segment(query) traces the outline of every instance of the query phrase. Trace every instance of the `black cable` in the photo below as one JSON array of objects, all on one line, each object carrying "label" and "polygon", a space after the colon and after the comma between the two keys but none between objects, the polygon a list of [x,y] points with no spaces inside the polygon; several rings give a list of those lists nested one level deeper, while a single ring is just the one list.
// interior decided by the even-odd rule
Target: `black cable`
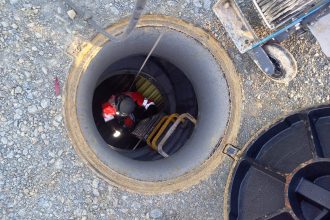
[{"label": "black cable", "polygon": [[126,39],[134,29],[136,26],[139,20],[146,5],[147,0],[136,0],[135,7],[133,13],[127,26],[125,31],[121,37],[123,38],[121,39]]},{"label": "black cable", "polygon": [[85,21],[93,28],[98,32],[102,34],[107,37],[110,41],[121,41],[126,39],[131,33],[135,28],[141,16],[146,4],[147,0],[136,0],[135,7],[129,22],[126,28],[124,33],[120,36],[119,37],[115,37],[109,33],[105,30],[92,19],[92,15],[89,14],[83,11],[83,10],[70,0],[62,0],[76,12],[78,16],[82,18]]}]

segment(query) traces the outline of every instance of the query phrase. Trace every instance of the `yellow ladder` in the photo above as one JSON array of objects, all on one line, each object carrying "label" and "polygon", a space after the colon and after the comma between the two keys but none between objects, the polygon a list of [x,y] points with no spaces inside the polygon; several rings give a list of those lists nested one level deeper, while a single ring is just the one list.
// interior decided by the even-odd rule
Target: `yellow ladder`
[{"label": "yellow ladder", "polygon": [[[163,151],[163,147],[166,142],[173,133],[180,123],[183,123],[186,119],[190,120],[193,124],[196,124],[196,119],[188,113],[185,113],[180,115],[176,113],[173,114],[169,116],[165,116],[160,120],[152,131],[148,136],[146,141],[149,146],[154,150],[156,151],[164,157],[168,157],[169,155],[165,152]],[[160,141],[159,140],[160,136],[166,131],[167,129],[167,131]],[[171,122],[173,123],[170,128],[169,126]]]}]

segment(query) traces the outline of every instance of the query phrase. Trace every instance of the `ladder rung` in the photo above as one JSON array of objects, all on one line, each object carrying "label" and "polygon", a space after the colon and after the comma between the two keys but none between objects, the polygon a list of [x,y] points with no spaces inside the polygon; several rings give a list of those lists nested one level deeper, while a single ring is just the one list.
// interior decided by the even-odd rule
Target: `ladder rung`
[{"label": "ladder rung", "polygon": [[[147,144],[153,149],[165,157],[169,156],[164,152],[162,148],[166,142],[173,133],[179,124],[184,122],[186,118],[187,119],[189,120],[194,124],[196,124],[196,119],[188,113],[186,113],[179,115],[175,113],[169,116],[164,116],[159,122],[148,137],[147,140]],[[159,142],[159,144],[157,144],[158,141],[160,137],[166,130],[168,130],[167,131],[164,136]],[[167,129],[172,121],[172,124],[169,129]]]},{"label": "ladder rung", "polygon": [[174,113],[175,114],[170,115],[159,130],[158,132],[153,139],[151,143],[151,147],[155,150],[157,151],[157,142],[160,136],[163,134],[167,127],[170,123],[170,122],[174,122],[173,120],[178,117],[178,114]]},{"label": "ladder rung", "polygon": [[149,146],[151,146],[151,141],[153,137],[160,128],[161,126],[168,117],[169,116],[164,116],[158,123],[149,135],[146,141]]}]

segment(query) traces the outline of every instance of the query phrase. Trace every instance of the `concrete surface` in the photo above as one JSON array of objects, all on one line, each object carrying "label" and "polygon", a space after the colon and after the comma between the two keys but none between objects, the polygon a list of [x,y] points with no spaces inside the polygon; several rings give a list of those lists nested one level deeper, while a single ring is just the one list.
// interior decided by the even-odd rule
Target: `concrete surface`
[{"label": "concrete surface", "polygon": [[[60,0],[0,0],[0,169],[0,219],[146,219],[150,218],[169,219],[223,219],[223,203],[226,180],[232,162],[229,158],[208,179],[185,191],[169,195],[145,196],[126,192],[111,186],[93,174],[91,170],[82,163],[68,140],[63,122],[61,96],[56,97],[54,90],[54,79],[57,75],[63,87],[72,59],[66,53],[68,46],[75,40],[88,41],[94,32],[80,21],[73,22],[67,14],[67,9]],[[227,50],[237,67],[241,75],[244,96],[241,126],[236,145],[241,147],[260,129],[288,114],[299,109],[322,104],[328,104],[330,100],[330,61],[320,50],[319,45],[310,33],[300,37],[293,37],[285,44],[297,59],[299,70],[297,77],[287,85],[277,84],[264,77],[248,56],[239,54],[227,36],[211,10],[214,0],[154,0],[148,2],[147,13],[171,15],[193,23],[211,32]],[[76,2],[95,16],[95,20],[104,26],[111,24],[124,17],[129,15],[133,7],[133,1],[105,0],[86,0]]]}]

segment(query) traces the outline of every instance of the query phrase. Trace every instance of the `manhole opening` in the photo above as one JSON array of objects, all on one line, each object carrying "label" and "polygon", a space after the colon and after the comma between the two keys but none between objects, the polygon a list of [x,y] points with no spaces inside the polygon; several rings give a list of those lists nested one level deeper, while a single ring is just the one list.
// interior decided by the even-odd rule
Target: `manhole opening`
[{"label": "manhole opening", "polygon": [[[233,141],[238,131],[240,115],[240,84],[234,67],[227,54],[215,39],[203,30],[181,20],[169,17],[157,16],[149,16],[142,18],[139,22],[139,26],[130,34],[129,38],[119,42],[109,42],[103,35],[97,35],[79,54],[69,74],[66,88],[65,107],[65,118],[69,134],[76,150],[83,160],[95,171],[110,182],[128,189],[145,193],[152,193],[176,191],[195,184],[207,176],[220,164],[224,161],[222,150],[225,144]],[[169,138],[162,149],[170,155],[161,154],[160,148],[149,149],[144,143],[133,151],[130,151],[136,139],[124,138],[124,143],[110,143],[105,134],[109,129],[101,127],[105,124],[100,117],[100,104],[111,95],[125,91],[161,33],[165,33],[135,83],[134,88],[148,98],[153,99],[158,108],[157,115],[163,112],[169,116],[177,117],[175,122],[183,121],[181,116],[187,117],[184,121],[190,121],[185,130],[185,134],[180,135],[182,142],[178,144],[171,144]],[[107,29],[109,33],[116,35],[120,34],[126,26],[125,20]],[[140,134],[134,130],[134,135]]]},{"label": "manhole opening", "polygon": [[[147,28],[136,29],[128,39],[122,42],[106,42],[86,67],[79,81],[77,92],[77,114],[81,131],[89,146],[96,154],[97,158],[110,167],[135,178],[150,181],[170,179],[183,174],[193,169],[207,160],[218,147],[226,129],[230,113],[230,98],[228,85],[222,70],[214,57],[207,48],[199,42],[184,33],[166,28],[162,29],[151,27]],[[101,127],[103,122],[99,120],[100,114],[98,109],[102,101],[114,93],[126,90],[131,81],[131,77],[135,75],[161,32],[166,32],[143,69],[141,76],[136,82],[143,81],[158,92],[158,113],[172,114],[188,113],[198,120],[195,125],[188,120],[182,124],[181,134],[177,129],[163,146],[163,150],[168,156],[161,153],[157,147],[161,140],[161,135],[166,135],[166,129],[170,129],[170,126],[166,127],[163,133],[157,133],[149,145],[151,149],[142,143],[140,148],[134,148],[138,141],[133,137],[124,135],[123,143],[115,143],[108,139],[112,123],[107,122],[109,129]],[[108,90],[111,86],[115,91]],[[134,133],[140,135],[134,128]],[[154,141],[158,135],[158,142]]]},{"label": "manhole opening", "polygon": [[[113,120],[106,122],[102,116],[102,104],[108,101],[111,96],[121,94],[129,91],[134,92],[138,92],[148,99],[155,103],[157,112],[146,114],[142,107],[136,107],[134,112],[135,124],[158,113],[166,115],[188,113],[197,118],[198,109],[195,92],[189,80],[181,70],[171,63],[162,58],[153,56],[149,59],[141,74],[135,78],[138,71],[146,56],[144,55],[126,57],[109,65],[105,71],[100,75],[94,92],[93,101],[93,115],[96,126],[101,136],[111,149],[117,151],[126,156],[133,159],[146,161],[162,159],[163,157],[159,153],[152,149],[148,145],[144,139],[140,142],[140,137],[135,134],[134,129],[124,130],[118,123],[123,117],[117,117]],[[164,151],[171,155],[181,148],[193,132],[194,126],[191,122],[180,125],[169,141],[164,147]]]}]

